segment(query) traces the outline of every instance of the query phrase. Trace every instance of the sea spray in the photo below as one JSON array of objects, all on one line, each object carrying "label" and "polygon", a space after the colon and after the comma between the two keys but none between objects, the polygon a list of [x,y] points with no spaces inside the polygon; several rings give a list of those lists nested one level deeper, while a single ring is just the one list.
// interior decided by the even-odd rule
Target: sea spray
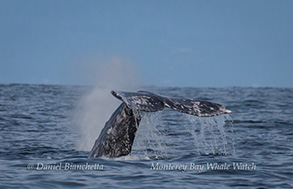
[{"label": "sea spray", "polygon": [[110,94],[111,90],[135,91],[139,89],[142,85],[140,76],[135,68],[132,64],[128,62],[124,62],[116,58],[109,61],[103,64],[98,64],[96,68],[96,84],[95,88],[83,97],[80,102],[78,108],[80,113],[77,118],[78,123],[78,128],[80,135],[77,141],[77,150],[86,151],[90,151],[95,141],[98,137],[102,128],[103,128],[106,122],[121,102]]}]

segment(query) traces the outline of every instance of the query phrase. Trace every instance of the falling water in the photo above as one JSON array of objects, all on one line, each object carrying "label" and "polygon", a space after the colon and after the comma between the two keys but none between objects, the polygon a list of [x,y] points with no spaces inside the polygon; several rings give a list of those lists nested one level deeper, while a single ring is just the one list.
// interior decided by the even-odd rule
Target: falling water
[{"label": "falling water", "polygon": [[[182,115],[178,121],[186,127],[182,127],[182,131],[186,136],[177,136],[180,137],[184,137],[187,144],[192,145],[195,152],[199,155],[207,155],[211,154],[216,155],[222,155],[235,154],[235,147],[232,120],[230,116],[224,115],[213,117],[198,117],[186,114],[177,113]],[[168,138],[167,133],[163,133],[164,127],[169,128],[166,130],[170,130],[168,122],[162,120],[162,112],[154,112],[148,113],[142,112],[142,119],[134,142],[132,154],[133,155],[148,157],[160,158],[169,157],[168,153],[173,153],[175,149],[169,150],[167,144],[172,142],[167,140],[172,140],[177,134]]]},{"label": "falling water", "polygon": [[198,154],[222,154],[220,155],[235,154],[234,139],[234,135],[232,126],[232,122],[230,116],[224,115],[213,117],[198,117],[185,114],[190,124],[184,125],[190,134],[191,134],[195,144],[196,148]]},{"label": "falling water", "polygon": [[159,127],[162,126],[161,112],[140,112],[142,119],[140,123],[138,131],[134,142],[133,147],[132,155],[142,156],[146,156],[156,158],[165,157],[166,155],[165,145],[163,136],[161,132],[159,131]]},{"label": "falling water", "polygon": [[[193,138],[198,154],[220,154],[225,155],[230,154],[234,154],[235,150],[234,143],[234,136],[233,132],[232,123],[230,116],[223,115],[214,117],[198,117],[185,114],[190,124],[184,125]],[[227,126],[226,122],[229,123]]]}]

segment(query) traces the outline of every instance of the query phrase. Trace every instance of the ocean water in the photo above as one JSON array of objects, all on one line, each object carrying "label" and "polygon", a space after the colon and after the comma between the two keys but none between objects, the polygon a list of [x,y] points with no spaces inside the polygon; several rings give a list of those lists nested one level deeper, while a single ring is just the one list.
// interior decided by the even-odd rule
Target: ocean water
[{"label": "ocean water", "polygon": [[78,103],[82,97],[91,91],[92,87],[70,86],[36,85],[11,84],[13,85],[0,85],[0,188],[117,188],[223,188],[293,188],[293,89],[285,88],[171,88],[147,87],[146,90],[162,95],[180,98],[192,98],[220,103],[225,105],[227,109],[232,110],[232,114],[210,118],[199,118],[174,111],[166,108],[162,112],[150,113],[145,113],[134,143],[132,155],[124,157],[111,159],[107,158],[88,158],[89,151],[80,149],[77,144],[82,141],[78,119],[80,115]]}]

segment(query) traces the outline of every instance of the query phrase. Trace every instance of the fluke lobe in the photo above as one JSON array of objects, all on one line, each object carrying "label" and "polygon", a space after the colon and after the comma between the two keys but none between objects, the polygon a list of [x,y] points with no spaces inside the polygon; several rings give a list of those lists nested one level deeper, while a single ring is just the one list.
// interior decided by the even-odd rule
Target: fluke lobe
[{"label": "fluke lobe", "polygon": [[180,112],[202,117],[208,117],[231,113],[231,111],[224,108],[224,106],[219,104],[205,101],[201,101],[190,99],[183,99],[163,97],[150,92],[144,91],[133,92],[111,91],[111,94],[123,102],[115,111],[106,123],[92,149],[89,156],[90,158],[103,156],[110,157],[119,157],[128,155],[131,151],[135,136],[141,120],[141,116],[140,112],[155,112],[163,109],[167,107]]}]

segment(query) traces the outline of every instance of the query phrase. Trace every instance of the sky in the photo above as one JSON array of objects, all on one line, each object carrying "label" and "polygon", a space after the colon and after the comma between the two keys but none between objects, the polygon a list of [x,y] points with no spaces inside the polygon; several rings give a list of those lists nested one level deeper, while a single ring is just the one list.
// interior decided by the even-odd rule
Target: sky
[{"label": "sky", "polygon": [[[106,77],[111,77],[111,70],[118,69],[113,62],[119,63],[138,75],[145,85],[185,87],[293,87],[293,0],[287,0],[191,0],[131,0],[13,0],[0,0],[0,83],[58,84],[63,85],[97,85],[99,81],[95,77],[99,72],[100,66],[108,65]],[[127,77],[128,72],[123,69],[118,77]]]}]

